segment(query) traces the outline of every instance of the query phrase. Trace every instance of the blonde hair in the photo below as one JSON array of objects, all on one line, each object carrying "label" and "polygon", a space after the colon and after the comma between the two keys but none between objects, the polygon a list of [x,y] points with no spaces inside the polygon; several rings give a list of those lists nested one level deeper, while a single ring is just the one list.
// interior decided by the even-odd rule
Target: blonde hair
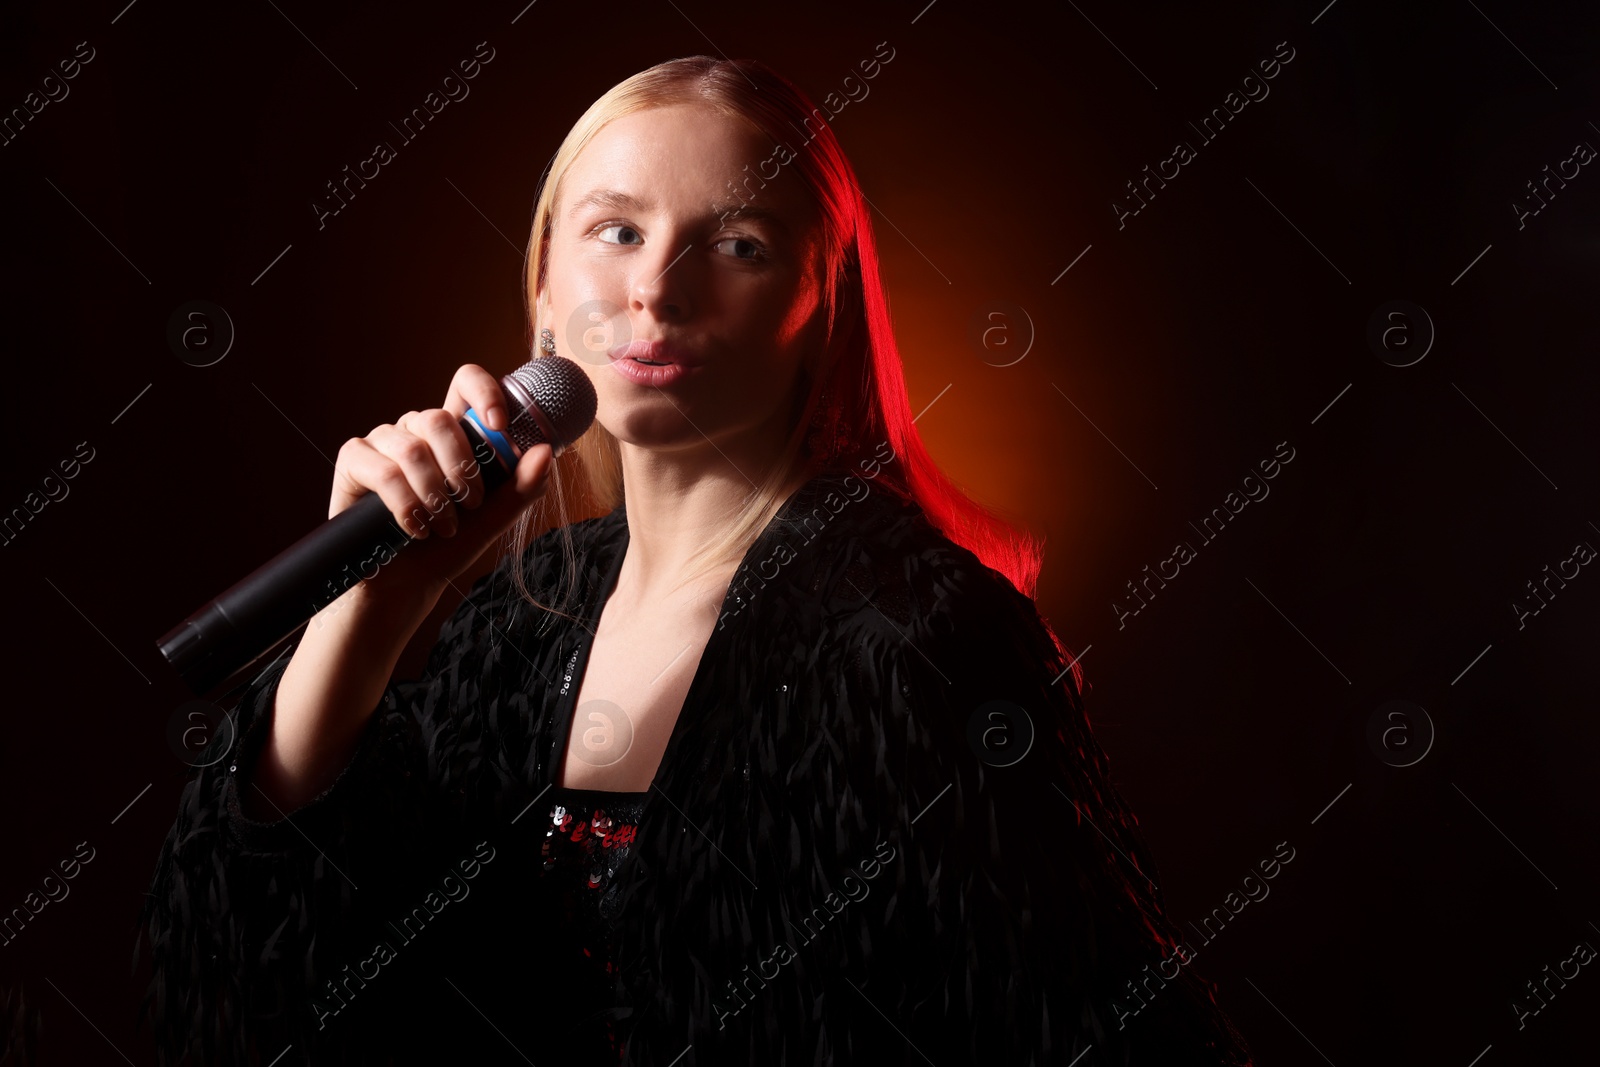
[{"label": "blonde hair", "polygon": [[[796,386],[789,434],[779,455],[727,523],[721,537],[701,547],[693,557],[685,582],[741,557],[784,503],[784,490],[803,478],[888,445],[899,462],[886,465],[877,483],[920,505],[933,525],[1033,596],[1040,563],[1040,541],[1017,532],[970,498],[938,468],[915,430],[882,282],[867,201],[822,109],[815,107],[796,86],[759,61],[693,56],[659,63],[618,83],[594,102],[570,129],[541,179],[528,248],[525,283],[530,349],[541,328],[550,328],[559,340],[564,332],[538,320],[539,298],[545,287],[553,213],[565,173],[585,146],[613,119],[653,108],[692,103],[745,121],[779,145],[804,137],[785,164],[797,174],[817,204],[823,254],[824,349],[802,367]],[[581,464],[592,503],[609,512],[624,500],[618,440],[596,420],[571,450]],[[531,541],[530,531],[551,518],[565,526],[571,502],[561,475],[565,454],[552,472],[550,487],[514,530],[513,543],[519,556]],[[745,190],[764,188],[766,182],[746,169]],[[564,538],[569,574],[575,576],[570,537]],[[519,569],[516,580],[524,596],[533,601]]]}]

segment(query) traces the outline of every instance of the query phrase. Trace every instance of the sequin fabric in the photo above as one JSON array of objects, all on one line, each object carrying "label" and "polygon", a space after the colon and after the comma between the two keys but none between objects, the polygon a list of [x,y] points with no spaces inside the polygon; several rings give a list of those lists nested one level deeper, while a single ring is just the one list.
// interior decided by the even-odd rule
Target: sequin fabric
[{"label": "sequin fabric", "polygon": [[[587,971],[597,990],[610,987],[618,979],[613,925],[621,905],[621,891],[614,878],[636,836],[647,793],[553,787],[547,795],[544,839],[540,847],[540,862],[547,898],[554,902],[563,921],[573,924],[578,931],[583,959],[573,964]],[[623,1036],[609,1015],[604,1022],[608,1043],[620,1063],[623,1051]]]},{"label": "sequin fabric", "polygon": [[557,787],[552,790],[541,856],[542,870],[569,891],[575,903],[574,914],[581,914],[586,924],[599,930],[603,922],[613,921],[620,906],[620,894],[613,879],[636,835],[646,792],[626,793]]}]

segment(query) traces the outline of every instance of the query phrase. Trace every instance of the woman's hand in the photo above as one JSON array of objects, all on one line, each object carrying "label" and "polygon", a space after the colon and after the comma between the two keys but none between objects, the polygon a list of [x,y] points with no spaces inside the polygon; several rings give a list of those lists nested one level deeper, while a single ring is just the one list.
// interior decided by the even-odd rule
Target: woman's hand
[{"label": "woman's hand", "polygon": [[499,379],[478,365],[466,364],[456,370],[442,408],[407,412],[392,424],[379,425],[365,437],[351,438],[341,447],[335,469],[329,512],[331,519],[368,492],[376,492],[413,541],[361,584],[364,596],[396,595],[410,598],[421,592],[436,599],[544,491],[553,453],[548,443],[535,446],[521,456],[513,480],[487,493],[466,435],[459,423],[470,406],[491,429],[504,430],[510,420]]},{"label": "woman's hand", "polygon": [[494,429],[504,429],[508,418],[499,380],[477,365],[458,368],[442,408],[409,413],[343,445],[336,466],[329,518],[346,509],[368,491],[376,492],[402,527],[416,539],[318,614],[319,624],[306,630],[277,685],[272,733],[254,768],[244,770],[254,787],[242,801],[246,815],[266,821],[281,817],[324,791],[351,757],[362,730],[378,705],[401,653],[445,589],[542,493],[553,457],[550,445],[540,444],[521,455],[513,480],[486,494],[460,421],[470,405]]}]

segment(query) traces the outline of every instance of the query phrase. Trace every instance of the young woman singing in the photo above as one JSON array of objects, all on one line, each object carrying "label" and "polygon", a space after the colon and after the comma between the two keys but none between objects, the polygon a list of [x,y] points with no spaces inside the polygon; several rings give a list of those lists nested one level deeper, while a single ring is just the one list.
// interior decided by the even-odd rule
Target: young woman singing
[{"label": "young woman singing", "polygon": [[[703,1064],[1247,1064],[1247,1053],[1162,912],[1151,861],[1087,723],[1078,667],[1032,601],[1040,550],[964,495],[936,466],[914,429],[865,199],[822,111],[763,64],[692,56],[651,67],[608,90],[571,128],[538,192],[526,274],[529,322],[541,350],[579,361],[598,391],[598,417],[571,455],[604,514],[575,520],[562,468],[543,444],[521,456],[515,484],[484,494],[457,421],[470,406],[500,427],[507,416],[495,376],[476,364],[458,368],[441,408],[410,412],[343,446],[329,514],[375,491],[398,518],[448,499],[411,546],[323,611],[239,699],[237,745],[187,787],[146,908],[156,976],[149,1005],[166,1056],[192,1051],[196,1062],[427,1062]],[[420,679],[392,679],[402,649],[439,599],[488,547],[513,529],[509,548],[444,624]]]}]

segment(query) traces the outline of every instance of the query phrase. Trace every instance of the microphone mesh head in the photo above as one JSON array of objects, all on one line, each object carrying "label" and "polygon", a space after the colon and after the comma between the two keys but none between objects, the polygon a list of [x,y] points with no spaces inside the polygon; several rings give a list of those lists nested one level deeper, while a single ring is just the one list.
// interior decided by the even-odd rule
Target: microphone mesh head
[{"label": "microphone mesh head", "polygon": [[536,357],[501,379],[512,414],[507,432],[521,452],[541,442],[549,442],[557,455],[583,434],[592,423],[597,409],[597,398],[592,382],[582,368],[569,359],[553,354]]}]

